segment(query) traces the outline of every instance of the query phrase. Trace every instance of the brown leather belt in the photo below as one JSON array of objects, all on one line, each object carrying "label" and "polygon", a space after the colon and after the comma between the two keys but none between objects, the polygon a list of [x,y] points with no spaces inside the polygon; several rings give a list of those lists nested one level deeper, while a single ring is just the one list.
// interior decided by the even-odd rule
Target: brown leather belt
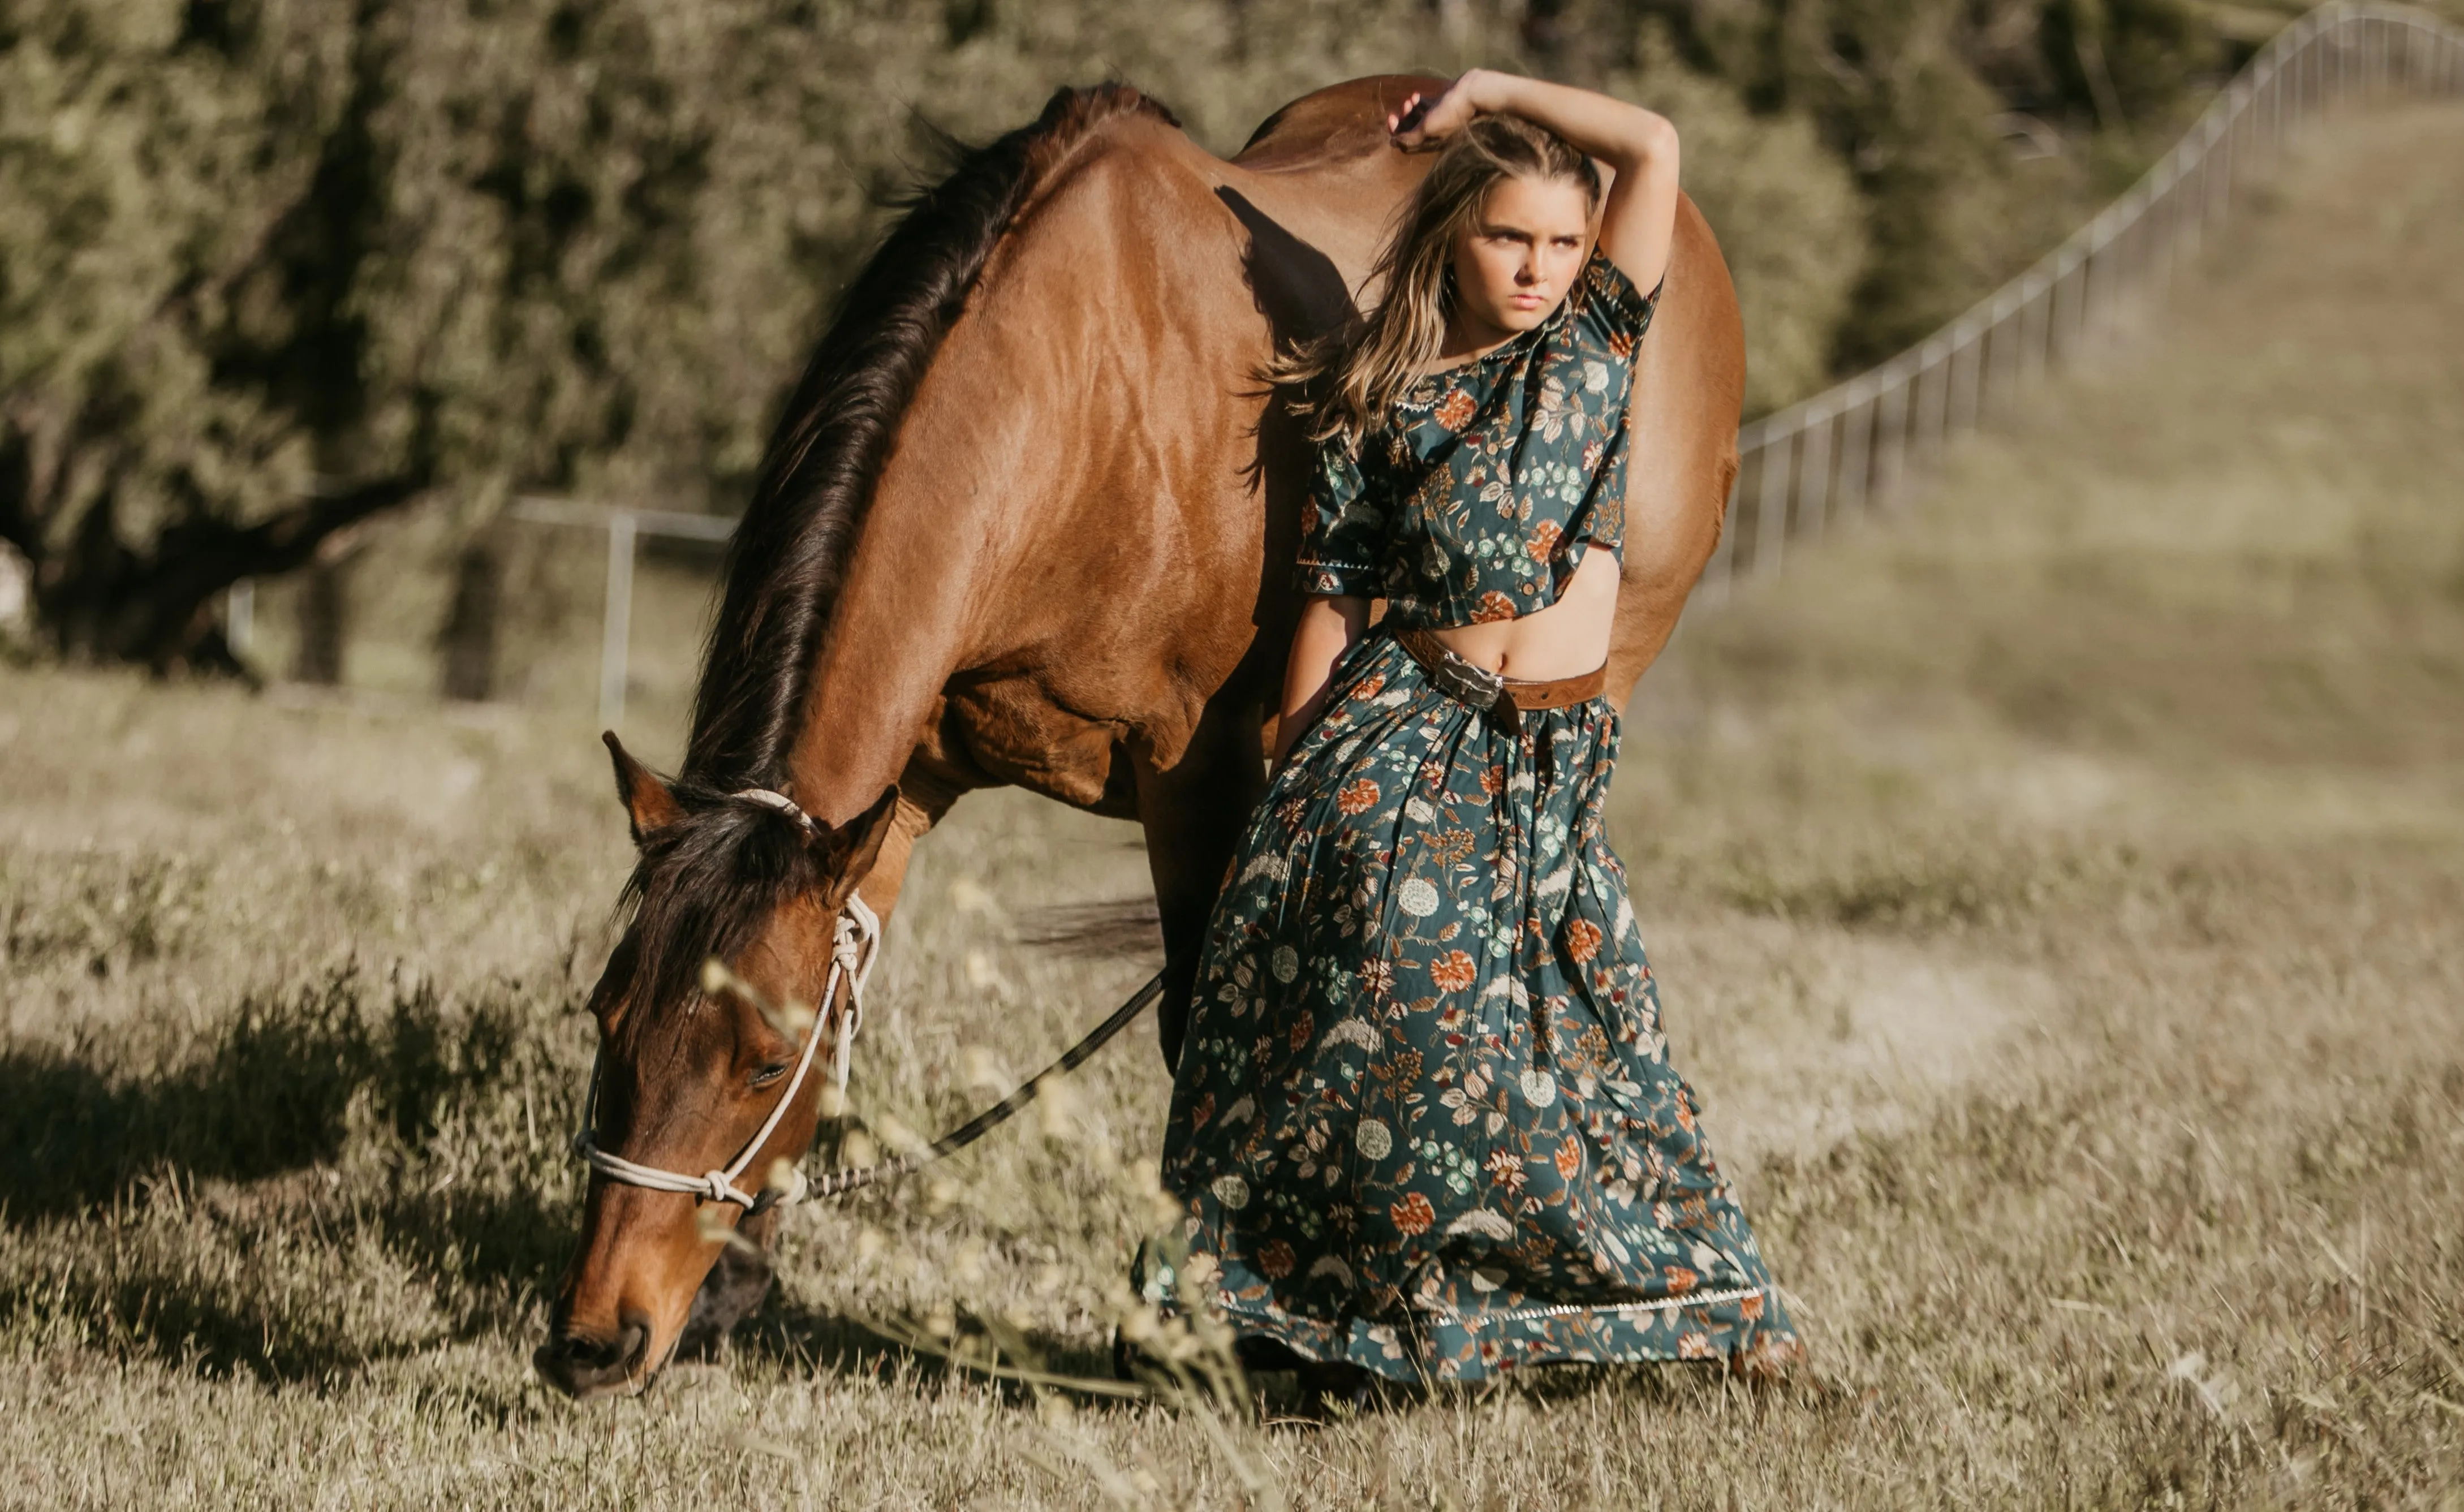
[{"label": "brown leather belt", "polygon": [[1507,678],[1459,656],[1427,629],[1412,628],[1394,631],[1397,644],[1418,663],[1441,690],[1476,708],[1507,715],[1573,706],[1599,696],[1605,689],[1605,666],[1584,674],[1554,680],[1530,680]]}]

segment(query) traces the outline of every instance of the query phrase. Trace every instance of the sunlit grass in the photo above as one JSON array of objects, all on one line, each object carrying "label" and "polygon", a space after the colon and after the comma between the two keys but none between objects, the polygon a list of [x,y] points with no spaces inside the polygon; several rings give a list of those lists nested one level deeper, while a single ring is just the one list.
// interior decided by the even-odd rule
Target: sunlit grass
[{"label": "sunlit grass", "polygon": [[[1134,1028],[1051,1101],[927,1176],[789,1218],[777,1288],[718,1363],[680,1365],[647,1397],[577,1409],[534,1382],[528,1365],[582,1190],[566,1148],[590,1060],[586,992],[627,854],[598,745],[567,711],[469,727],[95,674],[0,671],[0,1503],[32,1505],[1666,1506],[2451,1506],[2464,1469],[2464,117],[2422,110],[2346,131],[2295,176],[2158,341],[2045,393],[2045,408],[1952,458],[1939,492],[1902,518],[1840,536],[1687,631],[1631,712],[1614,817],[1684,1067],[1815,1353],[1798,1384],[1759,1391],[1696,1370],[1553,1372],[1300,1426],[1287,1382],[1223,1389],[1199,1343],[1166,1400],[1109,1399],[1054,1383],[1107,1375],[1132,1247],[1155,1218],[1151,1164],[1169,1089],[1148,1028]],[[1154,970],[1151,956],[1039,945],[1070,908],[1137,895],[1147,873],[1134,830],[1014,795],[979,796],[925,844],[886,943],[839,1160],[933,1136],[1044,1064]]]}]

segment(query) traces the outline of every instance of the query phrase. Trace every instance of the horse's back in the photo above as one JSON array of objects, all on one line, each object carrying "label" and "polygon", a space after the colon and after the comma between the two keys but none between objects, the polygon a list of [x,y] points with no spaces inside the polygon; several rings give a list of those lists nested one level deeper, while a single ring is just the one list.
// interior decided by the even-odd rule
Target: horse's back
[{"label": "horse's back", "polygon": [[[975,648],[987,667],[967,691],[982,774],[1119,813],[1128,802],[1121,731],[1161,766],[1176,764],[1209,704],[1270,705],[1296,601],[1287,583],[1311,449],[1255,376],[1274,351],[1347,318],[1397,211],[1431,162],[1390,146],[1384,119],[1428,78],[1384,76],[1349,81],[1297,99],[1271,118],[1233,160],[1217,159],[1155,113],[1123,112],[1098,125],[1048,171],[1004,239],[911,414],[906,441],[1001,430],[1009,475],[1042,480],[1003,531],[1022,584],[1064,575],[1101,589],[1091,594],[1017,593],[979,620],[995,638]],[[1744,362],[1734,293],[1707,225],[1683,203],[1669,278],[1635,392],[1624,579],[1609,682],[1620,701],[1663,643],[1715,541],[1730,474]],[[903,445],[891,473],[921,467],[943,494],[979,485],[959,453]],[[1045,396],[1022,408],[1003,394]]]}]

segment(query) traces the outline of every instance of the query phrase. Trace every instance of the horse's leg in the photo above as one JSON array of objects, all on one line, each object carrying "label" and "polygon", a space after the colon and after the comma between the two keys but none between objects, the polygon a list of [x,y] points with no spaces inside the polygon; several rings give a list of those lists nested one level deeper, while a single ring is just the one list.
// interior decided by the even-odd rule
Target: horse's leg
[{"label": "horse's leg", "polygon": [[1157,1009],[1160,1044],[1167,1065],[1177,1065],[1208,918],[1247,821],[1265,785],[1259,711],[1243,700],[1221,696],[1204,712],[1179,761],[1167,770],[1141,763],[1137,771],[1137,806],[1144,832],[1166,953],[1165,991]]}]

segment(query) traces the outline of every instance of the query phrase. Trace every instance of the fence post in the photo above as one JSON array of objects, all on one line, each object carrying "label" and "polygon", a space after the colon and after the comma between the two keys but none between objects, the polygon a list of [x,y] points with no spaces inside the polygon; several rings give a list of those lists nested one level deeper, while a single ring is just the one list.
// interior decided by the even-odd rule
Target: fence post
[{"label": "fence post", "polygon": [[1948,359],[1941,337],[1926,342],[1927,354],[1915,375],[1914,451],[1918,466],[1930,471],[1944,444],[1948,396]]},{"label": "fence post", "polygon": [[1829,503],[1834,415],[1826,405],[1802,432],[1802,458],[1797,471],[1794,501],[1792,512],[1799,533],[1815,537],[1823,534]]},{"label": "fence post", "polygon": [[2198,160],[2198,245],[2207,246],[2209,233],[2224,224],[2233,208],[2233,123],[2238,108],[2228,99],[2222,111],[2215,116],[2215,130],[2208,134],[2208,153]]},{"label": "fence post", "polygon": [[2237,85],[2230,96],[2218,147],[2222,163],[2220,183],[2218,188],[2218,226],[2230,222],[2237,184],[2239,141],[2242,134],[2244,118],[2248,111],[2250,96]]},{"label": "fence post", "polygon": [[2299,113],[2304,127],[2316,114],[2317,106],[2319,59],[2315,40],[2321,27],[2316,23],[2315,13],[2304,20],[2315,23],[2305,26],[2300,44],[2299,61],[2301,65]]},{"label": "fence post", "polygon": [[2066,252],[2061,260],[2057,261],[2044,295],[2045,312],[2042,321],[2043,335],[2037,346],[2040,352],[2039,370],[2047,369],[2067,359],[2069,352],[2067,323],[2076,295],[2064,296],[2077,262]]},{"label": "fence post", "polygon": [[1713,594],[1710,601],[1715,605],[1726,603],[1732,589],[1734,571],[1734,553],[1737,519],[1737,506],[1744,475],[1745,457],[1741,453],[1737,472],[1732,477],[1722,511],[1720,535],[1711,559],[1704,571]]},{"label": "fence post", "polygon": [[2286,29],[2285,34],[2291,39],[2287,45],[2284,64],[2290,80],[2285,86],[2288,110],[2287,141],[2297,140],[2303,121],[2302,74],[2306,50],[2302,45],[2306,29],[2301,23],[2312,18],[2304,16]]},{"label": "fence post", "polygon": [[2196,244],[2192,234],[2185,230],[2185,208],[2189,196],[2189,166],[2193,155],[2186,148],[2176,150],[2174,170],[2167,182],[2163,196],[2165,208],[2163,256],[2163,296],[2168,303],[2179,281],[2182,266],[2189,254],[2185,244],[2193,249]]},{"label": "fence post", "polygon": [[1889,437],[1890,488],[1884,503],[1896,508],[1912,486],[1915,440],[1918,424],[1918,373],[1913,363],[1894,380],[1886,407],[1891,419]]},{"label": "fence post", "polygon": [[631,511],[620,509],[610,512],[607,520],[607,555],[599,703],[600,721],[605,730],[619,731],[624,718],[627,691],[630,607],[636,546],[636,520]]},{"label": "fence post", "polygon": [[[1703,581],[1724,599],[1739,577],[1784,562],[1789,537],[1818,535],[1834,514],[1894,506],[1918,472],[1937,460],[1950,439],[2011,408],[2026,382],[2120,337],[2172,296],[2188,261],[2205,252],[2214,229],[2232,221],[2238,183],[2278,164],[2290,147],[2354,99],[2395,87],[2464,92],[2464,31],[2403,8],[2337,2],[2309,12],[2277,33],[2164,158],[2126,193],[2021,276],[1889,362],[1743,431],[1723,536]],[[1749,496],[1755,506],[1750,523],[1736,513]],[[1736,538],[1749,526],[1753,542],[1740,549]]]},{"label": "fence post", "polygon": [[2155,240],[2151,254],[2157,267],[2154,275],[2159,302],[2169,302],[2174,283],[2177,240],[2177,211],[2179,176],[2177,153],[2167,169],[2151,206],[2151,213],[2159,216],[2155,223]]},{"label": "fence post", "polygon": [[2033,383],[2044,373],[2048,364],[2048,348],[2052,297],[2057,279],[2044,279],[2024,296],[2021,308],[2017,352],[2020,377],[2023,383]]},{"label": "fence post", "polygon": [[1945,360],[1943,411],[1941,433],[1943,447],[1973,426],[1972,401],[1975,370],[1975,341],[1972,336],[1963,336],[1957,324],[1950,333],[1950,344]]},{"label": "fence post", "polygon": [[[1875,395],[1852,387],[1851,393],[1858,396],[1842,419],[1838,471],[1839,484],[1836,492],[1837,509],[1850,514],[1862,513],[1870,491],[1873,451],[1872,438],[1876,418]],[[1853,423],[1847,423],[1849,415],[1855,417]]]},{"label": "fence post", "polygon": [[2278,47],[2277,58],[2270,68],[2265,84],[2269,98],[2270,142],[2269,164],[2272,169],[2280,162],[2286,143],[2286,126],[2284,117],[2281,75],[2283,49]]},{"label": "fence post", "polygon": [[2073,352],[2074,361],[2083,356],[2101,340],[2106,308],[2110,301],[2111,266],[2110,242],[2101,236],[2091,241],[2081,262],[2079,286],[2078,340]]},{"label": "fence post", "polygon": [[2119,274],[2114,325],[2117,339],[2127,338],[2143,306],[2145,282],[2146,242],[2147,224],[2143,208],[2132,208],[2124,220],[2117,240]]},{"label": "fence post", "polygon": [[1979,398],[1979,416],[1998,420],[2008,415],[2013,400],[2016,383],[2016,342],[2018,317],[2024,310],[2024,302],[2014,304],[2008,296],[1997,296],[1985,332],[1983,351],[1984,364]]},{"label": "fence post", "polygon": [[2349,69],[2349,41],[2345,17],[2340,13],[2334,32],[2334,67],[2331,93],[2340,111],[2350,95]]},{"label": "fence post", "polygon": [[1783,566],[1793,434],[1779,436],[1766,442],[1760,449],[1761,472],[1758,482],[1758,503],[1754,547],[1749,569],[1760,576],[1767,570],[1775,573]]},{"label": "fence post", "polygon": [[2347,9],[2340,7],[2332,17],[2321,26],[2319,40],[2322,114],[2331,114],[2342,106],[2345,94],[2344,57],[2346,53],[2346,33],[2351,19]]},{"label": "fence post", "polygon": [[234,660],[246,664],[253,649],[255,584],[253,579],[242,578],[233,582],[226,592],[223,607],[225,644]]}]

